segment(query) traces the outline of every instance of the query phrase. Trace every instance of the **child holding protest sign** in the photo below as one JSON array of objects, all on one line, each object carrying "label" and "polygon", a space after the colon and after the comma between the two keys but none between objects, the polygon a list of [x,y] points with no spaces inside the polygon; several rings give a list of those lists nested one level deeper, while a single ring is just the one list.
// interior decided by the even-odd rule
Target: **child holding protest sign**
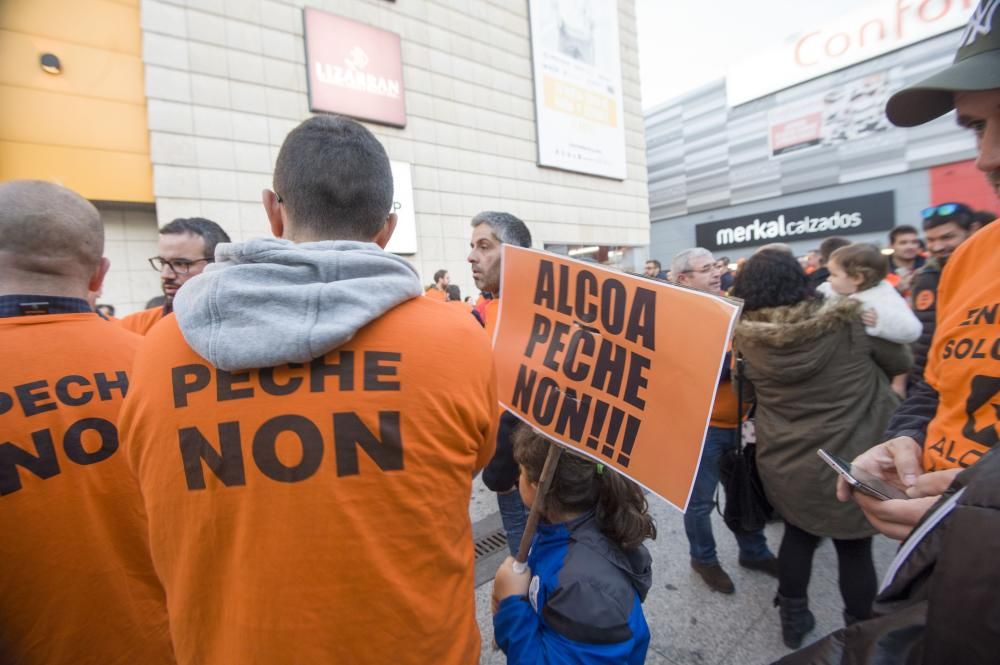
[{"label": "child holding protest sign", "polygon": [[546,497],[538,496],[539,480],[551,440],[522,423],[514,435],[514,456],[520,468],[520,493],[527,505],[542,500],[542,517],[528,557],[529,572],[515,573],[512,558],[507,559],[496,575],[493,596],[495,638],[511,664],[526,663],[598,662],[643,663],[651,636],[641,606],[651,583],[651,557],[642,543],[647,538],[655,538],[656,530],[640,487],[613,470],[566,450],[559,460]]}]

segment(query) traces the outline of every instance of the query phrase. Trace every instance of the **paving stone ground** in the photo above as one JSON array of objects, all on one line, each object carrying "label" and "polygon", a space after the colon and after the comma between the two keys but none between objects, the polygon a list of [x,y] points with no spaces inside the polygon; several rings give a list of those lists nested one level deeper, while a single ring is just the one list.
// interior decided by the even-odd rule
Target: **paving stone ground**
[{"label": "paving stone ground", "polygon": [[[648,545],[653,557],[653,586],[644,607],[652,638],[646,663],[655,665],[765,665],[788,653],[781,640],[778,613],[771,603],[777,587],[776,580],[761,573],[746,571],[738,566],[736,543],[718,515],[713,515],[713,526],[721,563],[734,580],[736,593],[728,596],[712,592],[690,568],[688,550],[681,513],[657,498],[650,497],[651,511],[657,522],[659,538]],[[810,589],[811,604],[818,626],[807,638],[808,643],[842,626],[842,603],[837,585],[836,558],[832,543],[825,541],[816,552]],[[502,653],[491,649],[493,636],[489,602],[491,583],[485,583],[476,589],[477,614],[483,638],[481,665],[502,665],[507,661]],[[477,521],[496,511],[495,497],[477,480],[470,509],[472,520]],[[894,555],[897,543],[880,536],[875,541],[876,568],[880,580]],[[771,524],[766,531],[771,550],[777,552],[783,528],[782,524]]]}]

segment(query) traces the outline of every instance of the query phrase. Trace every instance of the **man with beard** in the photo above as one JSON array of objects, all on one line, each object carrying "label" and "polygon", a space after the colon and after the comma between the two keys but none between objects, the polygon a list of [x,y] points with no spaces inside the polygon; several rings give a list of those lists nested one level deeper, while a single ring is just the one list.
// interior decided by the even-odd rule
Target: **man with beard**
[{"label": "man with beard", "polygon": [[[1000,251],[1000,225],[991,224],[965,241],[950,256],[939,283],[935,337],[930,348],[923,382],[918,383],[890,422],[886,441],[855,459],[854,465],[906,491],[911,498],[881,501],[851,490],[844,480],[838,480],[837,495],[841,501],[855,500],[875,527],[888,536],[905,541],[889,569],[873,608],[874,618],[838,632],[780,661],[789,665],[812,663],[995,663],[1000,636],[1000,606],[994,596],[1000,577],[995,561],[1000,545],[1000,450],[997,445],[1000,426]],[[922,124],[955,109],[959,125],[973,131],[977,141],[977,165],[1000,196],[1000,0],[981,0],[959,40],[960,45],[952,66],[892,95],[886,113],[894,124],[907,127]]]},{"label": "man with beard", "polygon": [[[503,244],[511,244],[520,247],[531,247],[531,234],[524,222],[508,212],[483,211],[472,218],[471,250],[467,258],[471,266],[475,284],[480,291],[492,294],[493,298],[485,301],[481,310],[475,312],[486,331],[488,339],[492,341],[500,306],[501,257]],[[519,469],[513,457],[512,435],[519,420],[512,414],[505,411],[500,418],[496,442],[496,453],[483,472],[482,479],[487,488],[497,493],[497,500],[511,555],[516,556],[527,520],[528,513],[518,489]]]},{"label": "man with beard", "polygon": [[159,272],[165,300],[163,305],[134,313],[121,319],[120,325],[137,334],[144,335],[162,318],[173,311],[173,299],[178,290],[187,281],[201,273],[208,264],[214,262],[215,249],[218,244],[231,242],[229,236],[216,222],[202,218],[179,218],[160,228],[158,242],[158,255],[149,259],[150,265]]},{"label": "man with beard", "polygon": [[942,270],[951,254],[967,239],[983,225],[971,209],[960,203],[946,203],[925,209],[922,214],[924,234],[931,257],[915,276],[912,288],[912,304],[914,312],[923,325],[921,337],[912,345],[914,364],[911,370],[908,383],[911,388],[922,379],[929,349],[934,335],[937,293]]}]

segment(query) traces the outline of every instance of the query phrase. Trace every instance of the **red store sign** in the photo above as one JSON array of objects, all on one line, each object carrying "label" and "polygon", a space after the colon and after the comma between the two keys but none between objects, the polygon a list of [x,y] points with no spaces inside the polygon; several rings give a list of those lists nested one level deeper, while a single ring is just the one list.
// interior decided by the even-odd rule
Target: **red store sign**
[{"label": "red store sign", "polygon": [[305,16],[306,61],[308,72],[310,111],[335,113],[358,119],[401,127],[405,126],[406,120],[400,36],[396,34],[345,18],[306,7]]}]

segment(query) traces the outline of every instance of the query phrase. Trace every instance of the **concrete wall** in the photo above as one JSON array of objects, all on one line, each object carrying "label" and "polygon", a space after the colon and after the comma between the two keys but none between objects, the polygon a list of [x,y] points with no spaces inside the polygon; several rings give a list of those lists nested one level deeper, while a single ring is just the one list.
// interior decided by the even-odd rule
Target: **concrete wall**
[{"label": "concrete wall", "polygon": [[[466,262],[470,216],[483,209],[507,210],[526,220],[539,247],[545,242],[645,245],[649,239],[643,118],[641,112],[634,0],[619,0],[621,58],[623,71],[628,174],[624,182],[537,167],[527,1],[498,0],[316,0],[308,5],[401,34],[408,126],[399,129],[368,124],[385,145],[391,159],[411,163],[419,250],[411,259],[427,284],[436,269],[447,268],[466,295],[473,283]],[[308,116],[301,1],[253,0],[143,0],[141,18],[157,217],[161,226],[176,217],[198,215],[219,221],[236,240],[268,234],[259,194],[269,184],[276,153],[287,132]]]},{"label": "concrete wall", "polygon": [[98,303],[108,303],[115,306],[117,316],[143,309],[148,300],[162,294],[158,272],[152,269],[147,259],[157,255],[157,225],[155,211],[152,205],[120,204],[98,202],[98,206],[105,229],[105,256],[111,261],[111,267],[105,281],[102,295],[98,299]]}]

